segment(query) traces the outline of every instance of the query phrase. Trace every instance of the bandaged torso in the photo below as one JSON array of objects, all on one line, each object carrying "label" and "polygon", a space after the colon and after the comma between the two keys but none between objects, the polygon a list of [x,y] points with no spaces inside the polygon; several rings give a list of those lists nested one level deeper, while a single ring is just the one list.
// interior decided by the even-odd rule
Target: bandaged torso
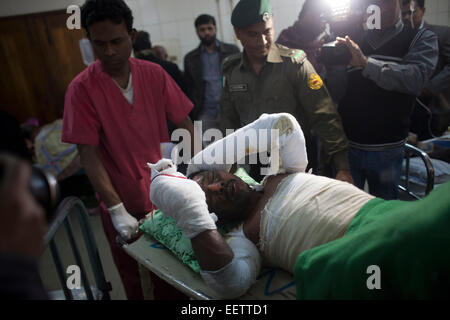
[{"label": "bandaged torso", "polygon": [[[295,117],[289,114],[263,114],[259,119],[210,145],[192,159],[188,167],[187,175],[204,170],[222,170],[229,171],[233,163],[239,163],[243,156],[248,156],[254,153],[270,152],[270,166],[275,172],[270,171],[265,174],[290,174],[279,182],[271,179],[265,188],[266,196],[270,198],[258,208],[254,226],[251,219],[246,221],[247,233],[242,225],[227,240],[234,254],[233,260],[221,269],[212,271],[201,271],[201,275],[209,287],[216,291],[220,297],[230,298],[239,296],[254,284],[260,271],[261,254],[265,264],[280,268],[293,273],[295,262],[299,254],[306,250],[331,241],[343,236],[352,219],[364,204],[374,198],[350,184],[327,178],[304,173],[308,163],[304,135]],[[245,137],[261,129],[268,129],[271,134],[270,139],[249,139]],[[241,154],[234,149],[229,150],[228,145],[237,146],[239,141],[248,141],[245,145],[245,153]],[[210,163],[204,159],[204,155],[223,155],[221,161]],[[258,242],[260,251],[259,253],[254,242]],[[278,131],[278,136],[272,132],[272,130]],[[276,187],[271,183],[279,183]],[[252,231],[256,229],[257,235]]]},{"label": "bandaged torso", "polygon": [[308,249],[330,242],[343,236],[352,219],[364,204],[374,198],[351,184],[323,177],[304,173],[297,173],[290,175],[283,179],[261,213],[259,248],[264,259],[264,263],[274,267],[279,267],[293,273],[295,262],[299,254]]}]

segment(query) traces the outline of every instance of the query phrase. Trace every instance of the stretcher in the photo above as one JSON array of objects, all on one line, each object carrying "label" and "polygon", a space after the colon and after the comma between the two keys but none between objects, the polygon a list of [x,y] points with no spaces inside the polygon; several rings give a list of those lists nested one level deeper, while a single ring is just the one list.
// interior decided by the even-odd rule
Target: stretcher
[{"label": "stretcher", "polygon": [[[117,241],[124,251],[134,259],[142,266],[149,270],[168,283],[191,298],[198,300],[206,300],[217,299],[213,291],[206,286],[200,275],[181,262],[176,256],[156,240],[149,235],[143,234],[139,239],[130,244],[118,236]],[[247,293],[239,298],[243,300],[296,300],[296,289],[293,276],[287,272],[280,269],[267,268],[263,268],[255,283],[247,292]]]}]

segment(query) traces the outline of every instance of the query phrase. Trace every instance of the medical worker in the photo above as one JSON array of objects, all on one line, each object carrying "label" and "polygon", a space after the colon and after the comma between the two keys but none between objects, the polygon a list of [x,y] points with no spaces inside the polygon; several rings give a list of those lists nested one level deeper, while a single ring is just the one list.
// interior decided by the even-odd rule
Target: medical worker
[{"label": "medical worker", "polygon": [[[137,235],[138,220],[144,217],[153,207],[149,199],[150,174],[146,162],[156,162],[161,158],[160,143],[169,141],[167,119],[175,123],[177,127],[187,129],[193,138],[193,125],[188,115],[192,108],[192,104],[172,79],[160,66],[150,62],[131,58],[132,46],[135,35],[132,12],[123,0],[87,0],[81,8],[81,20],[98,60],[73,79],[66,92],[62,141],[78,145],[82,163],[91,182],[98,195],[102,212],[102,223],[111,248],[112,254],[123,283],[128,299],[143,299],[138,264],[117,245],[116,238],[118,234],[128,241]],[[152,274],[155,299],[182,298],[181,294]]]}]

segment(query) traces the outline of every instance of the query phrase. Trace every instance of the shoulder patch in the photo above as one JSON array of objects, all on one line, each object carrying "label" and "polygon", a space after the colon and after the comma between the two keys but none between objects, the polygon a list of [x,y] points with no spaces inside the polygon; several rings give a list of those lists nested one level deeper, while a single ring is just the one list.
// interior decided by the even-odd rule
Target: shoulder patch
[{"label": "shoulder patch", "polygon": [[300,63],[302,64],[306,59],[306,53],[302,50],[296,50],[291,56],[292,61],[295,63]]},{"label": "shoulder patch", "polygon": [[281,56],[290,58],[293,63],[297,64],[301,64],[305,61],[306,57],[306,53],[302,50],[296,49],[291,49],[287,47],[278,44],[278,48]]},{"label": "shoulder patch", "polygon": [[237,63],[237,62],[241,61],[242,55],[241,53],[236,53],[225,58],[222,63],[222,71],[224,71]]},{"label": "shoulder patch", "polygon": [[318,90],[322,88],[323,84],[323,82],[320,76],[316,73],[311,73],[308,78],[308,85],[310,89],[314,90]]}]

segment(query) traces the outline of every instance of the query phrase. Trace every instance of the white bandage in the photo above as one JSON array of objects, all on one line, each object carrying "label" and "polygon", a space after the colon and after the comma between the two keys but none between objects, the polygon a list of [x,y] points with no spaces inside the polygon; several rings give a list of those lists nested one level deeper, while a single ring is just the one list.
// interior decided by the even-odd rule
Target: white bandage
[{"label": "white bandage", "polygon": [[[252,154],[267,152],[271,152],[271,166],[273,170],[266,174],[275,174],[281,171],[289,173],[298,172],[304,172],[307,166],[307,160],[306,145],[303,133],[296,119],[291,114],[285,113],[261,115],[259,119],[238,130],[222,139],[215,142],[196,155],[190,162],[187,171],[188,176],[194,173],[212,169],[229,171],[233,164]],[[277,130],[277,134],[272,136],[272,130]],[[211,163],[213,158],[216,162]]]},{"label": "white bandage", "polygon": [[130,215],[127,211],[122,202],[119,204],[112,207],[108,208],[112,221],[113,225],[118,233],[126,240],[130,240],[134,236],[135,236],[138,230],[139,224],[136,218]]},{"label": "white bandage", "polygon": [[214,217],[217,221],[216,215],[210,215],[206,201],[205,193],[195,181],[187,179],[184,175],[176,171],[176,167],[171,163],[169,168],[158,171],[158,166],[163,160],[167,162],[166,158],[154,165],[148,164],[152,171],[152,182],[150,188],[150,199],[164,214],[171,217],[177,222],[177,226],[183,229],[186,237],[190,239],[196,236],[203,231],[208,230],[216,229]]},{"label": "white bandage", "polygon": [[241,233],[229,234],[232,236],[227,241],[234,254],[233,260],[228,264],[220,269],[215,271],[207,271],[201,270],[200,273],[205,282],[216,294],[218,298],[225,299],[232,299],[244,295],[250,287],[255,283],[261,268],[262,259],[258,250],[254,244],[243,235],[242,230]]}]

